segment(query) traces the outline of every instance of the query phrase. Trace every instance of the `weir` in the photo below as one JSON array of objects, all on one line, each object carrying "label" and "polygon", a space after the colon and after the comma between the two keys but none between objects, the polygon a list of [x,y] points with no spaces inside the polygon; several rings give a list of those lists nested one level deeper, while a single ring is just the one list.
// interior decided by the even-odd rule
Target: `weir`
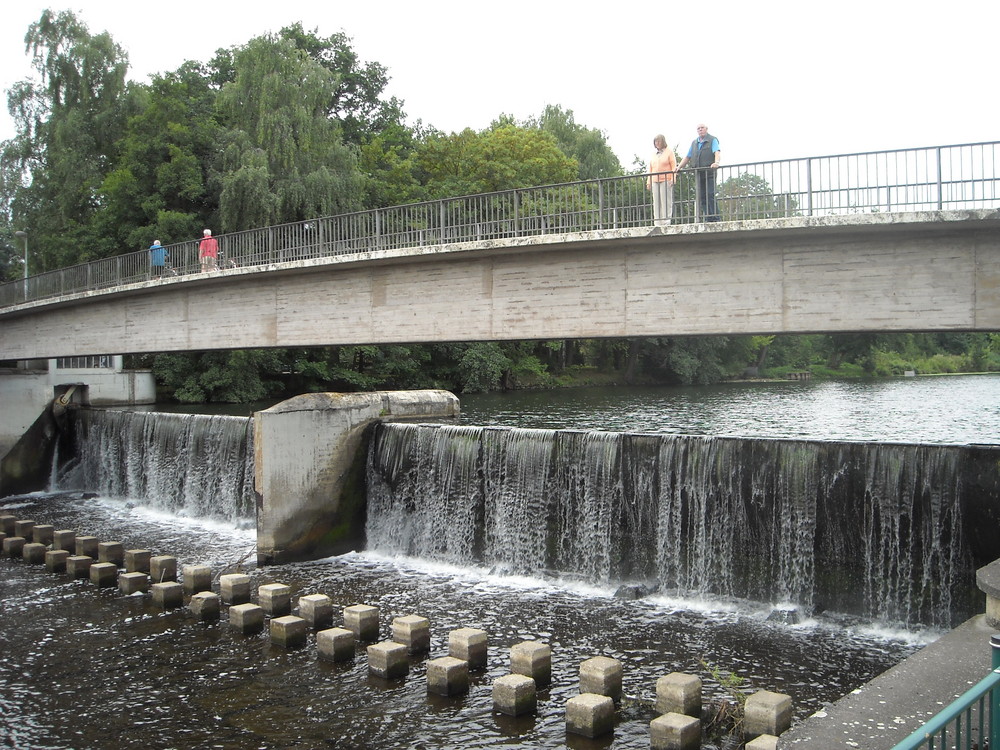
[{"label": "weir", "polygon": [[[973,571],[1000,556],[994,535],[1000,447],[798,441],[380,422],[375,427],[367,457],[365,525],[353,548],[492,568],[495,572],[576,579],[595,584],[687,597],[723,597],[797,607],[804,615],[825,610],[856,615],[890,625],[951,627],[980,609]],[[71,419],[73,444],[59,447],[68,460],[56,479],[58,487],[136,499],[174,514],[222,518],[253,526],[255,511],[252,420],[245,418],[79,409]]]},{"label": "weir", "polygon": [[252,419],[241,417],[173,414],[109,410],[76,409],[71,412],[70,429],[59,447],[62,457],[69,457],[58,471],[55,482],[59,490],[81,490],[115,497],[141,499],[144,504],[181,516],[213,518],[250,526],[254,524]]},{"label": "weir", "polygon": [[859,615],[888,624],[952,626],[978,609],[973,570],[1000,555],[995,542],[982,529],[995,514],[987,500],[996,496],[998,448],[868,443],[838,443],[432,425],[379,425],[369,454],[367,540],[370,549],[455,563],[474,563],[517,574],[570,576],[601,585],[637,581],[666,593],[688,597],[717,596],[794,605],[808,612],[828,610]]}]

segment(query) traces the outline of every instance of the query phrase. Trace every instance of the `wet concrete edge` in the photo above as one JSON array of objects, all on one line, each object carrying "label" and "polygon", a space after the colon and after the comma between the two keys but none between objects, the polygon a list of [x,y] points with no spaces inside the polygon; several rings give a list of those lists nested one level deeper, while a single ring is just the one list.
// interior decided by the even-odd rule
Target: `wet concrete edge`
[{"label": "wet concrete edge", "polygon": [[986,624],[985,615],[977,615],[873,680],[791,728],[779,738],[778,748],[805,747],[821,749],[850,747],[871,750],[889,750],[991,672],[990,636],[997,631]]}]

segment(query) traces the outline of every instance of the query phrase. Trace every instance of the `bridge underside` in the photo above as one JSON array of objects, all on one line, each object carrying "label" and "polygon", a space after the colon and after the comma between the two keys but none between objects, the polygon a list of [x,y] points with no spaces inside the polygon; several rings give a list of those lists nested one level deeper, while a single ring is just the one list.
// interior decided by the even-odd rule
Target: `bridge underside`
[{"label": "bridge underside", "polygon": [[1000,331],[1000,212],[970,211],[766,220],[739,223],[605,231],[445,245],[287,263],[262,269],[239,268],[159,281],[47,303],[38,303],[0,312],[0,359],[240,348],[492,340],[690,335],[889,331]]}]

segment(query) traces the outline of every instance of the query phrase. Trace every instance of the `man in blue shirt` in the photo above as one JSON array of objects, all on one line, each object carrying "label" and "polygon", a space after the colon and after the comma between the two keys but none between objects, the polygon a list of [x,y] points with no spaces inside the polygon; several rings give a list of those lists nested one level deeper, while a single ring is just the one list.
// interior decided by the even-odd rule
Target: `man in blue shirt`
[{"label": "man in blue shirt", "polygon": [[716,199],[716,172],[721,162],[721,153],[718,139],[708,133],[707,126],[700,123],[697,128],[698,136],[692,143],[688,152],[678,166],[679,171],[690,163],[695,170],[698,217],[701,221],[712,222],[719,221]]},{"label": "man in blue shirt", "polygon": [[166,265],[167,257],[166,249],[161,245],[159,240],[154,240],[149,249],[150,267],[151,278],[157,278],[162,277]]}]

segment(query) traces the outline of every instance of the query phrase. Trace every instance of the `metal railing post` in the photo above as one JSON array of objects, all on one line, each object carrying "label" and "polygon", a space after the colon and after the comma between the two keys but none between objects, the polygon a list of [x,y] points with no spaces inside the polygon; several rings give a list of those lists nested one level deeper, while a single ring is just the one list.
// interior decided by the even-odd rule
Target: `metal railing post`
[{"label": "metal railing post", "polygon": [[943,198],[942,175],[941,147],[936,147],[937,189],[937,196],[938,194],[937,206],[938,210],[943,210]]},{"label": "metal railing post", "polygon": [[513,224],[515,236],[521,236],[520,210],[520,192],[514,189],[513,194],[514,220]]},{"label": "metal railing post", "polygon": [[604,229],[604,223],[603,219],[604,211],[604,179],[598,179],[598,206],[597,229]]},{"label": "metal railing post", "polygon": [[806,161],[807,172],[806,173],[807,201],[807,216],[813,216],[813,200],[812,177],[812,160],[811,158]]},{"label": "metal railing post", "polygon": [[446,214],[444,200],[438,200],[439,212],[439,222],[440,242],[444,245],[446,238]]},{"label": "metal railing post", "polygon": [[[994,686],[990,693],[990,712],[989,719],[990,747],[995,748],[1000,747],[1000,686]],[[1000,669],[1000,634],[992,634],[990,641],[992,656],[992,666],[994,670]]]},{"label": "metal railing post", "polygon": [[705,186],[697,167],[692,172],[695,182],[695,209],[694,214],[696,224],[704,221],[702,205],[704,199],[703,195],[705,191]]}]

